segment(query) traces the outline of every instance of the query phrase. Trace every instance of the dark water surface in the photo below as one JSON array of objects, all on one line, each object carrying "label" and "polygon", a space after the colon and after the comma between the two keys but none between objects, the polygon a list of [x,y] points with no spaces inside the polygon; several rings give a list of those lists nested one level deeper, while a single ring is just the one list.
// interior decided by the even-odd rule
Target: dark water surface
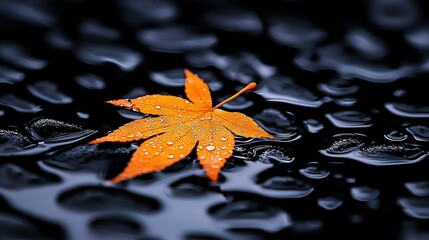
[{"label": "dark water surface", "polygon": [[[426,84],[429,73],[429,6],[424,0],[325,1],[155,0],[88,1],[78,0],[1,0],[0,8],[0,239],[7,239],[294,239],[348,239],[352,237],[373,237],[379,234],[385,239],[429,239],[429,92]],[[226,110],[243,112],[256,120],[266,131],[275,136],[274,140],[237,138],[234,154],[222,171],[219,184],[210,184],[193,153],[186,159],[159,173],[147,174],[111,187],[105,183],[122,170],[139,143],[110,143],[95,145],[84,144],[127,122],[146,116],[107,105],[104,100],[135,97],[147,94],[167,94],[183,96],[184,68],[194,71],[209,84],[215,102],[221,101],[251,81],[258,82],[258,88],[225,105]]]}]

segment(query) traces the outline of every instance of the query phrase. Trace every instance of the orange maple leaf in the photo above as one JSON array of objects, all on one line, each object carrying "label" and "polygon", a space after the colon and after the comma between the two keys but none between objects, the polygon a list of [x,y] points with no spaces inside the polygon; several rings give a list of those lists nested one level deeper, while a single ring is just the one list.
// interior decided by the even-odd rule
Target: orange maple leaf
[{"label": "orange maple leaf", "polygon": [[228,158],[232,155],[235,142],[232,133],[249,138],[274,138],[258,126],[252,119],[241,113],[224,111],[218,108],[241,94],[256,87],[256,83],[251,83],[231,97],[213,107],[210,91],[206,83],[196,75],[185,69],[185,93],[189,100],[174,96],[158,95],[152,95],[144,96],[133,99],[123,99],[107,101],[107,103],[131,109],[135,111],[158,116],[139,119],[124,125],[105,136],[90,142],[90,145],[105,142],[125,142],[146,139],[134,153],[128,165],[123,172],[110,181],[115,183],[144,174],[162,170],[188,156],[198,142],[197,157],[210,180],[217,181],[219,173]]}]

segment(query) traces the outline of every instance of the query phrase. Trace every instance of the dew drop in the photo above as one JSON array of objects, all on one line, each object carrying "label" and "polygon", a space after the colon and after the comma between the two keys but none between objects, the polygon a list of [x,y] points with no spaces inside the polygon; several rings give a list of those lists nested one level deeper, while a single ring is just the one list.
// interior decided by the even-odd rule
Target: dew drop
[{"label": "dew drop", "polygon": [[161,107],[157,105],[157,106],[154,107],[159,110]]},{"label": "dew drop", "polygon": [[174,158],[174,155],[170,154],[172,155],[169,155],[170,160],[171,159]]},{"label": "dew drop", "polygon": [[226,146],[222,146],[221,149],[224,150],[226,149]]},{"label": "dew drop", "polygon": [[198,146],[198,149],[203,149],[203,147],[202,146]]},{"label": "dew drop", "polygon": [[144,155],[149,155],[149,153],[148,152],[144,152]]},{"label": "dew drop", "polygon": [[153,153],[156,155],[157,155],[161,154],[158,152]]},{"label": "dew drop", "polygon": [[174,143],[170,141],[166,143],[168,144],[167,145],[171,146],[173,144]]},{"label": "dew drop", "polygon": [[203,118],[200,118],[201,121],[205,120],[205,118],[201,117]]},{"label": "dew drop", "polygon": [[203,160],[205,159],[205,156],[201,156],[200,159]]},{"label": "dew drop", "polygon": [[223,137],[219,139],[222,141],[226,141],[227,139],[227,137]]},{"label": "dew drop", "polygon": [[206,146],[206,150],[211,151],[215,149],[215,147],[211,145],[210,146]]},{"label": "dew drop", "polygon": [[178,148],[182,150],[184,149],[183,146],[179,146]]}]

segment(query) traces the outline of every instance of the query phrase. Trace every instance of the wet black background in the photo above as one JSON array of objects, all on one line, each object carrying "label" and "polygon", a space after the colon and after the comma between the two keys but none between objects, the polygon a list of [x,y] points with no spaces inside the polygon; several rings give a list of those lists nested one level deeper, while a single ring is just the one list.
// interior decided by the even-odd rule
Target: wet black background
[{"label": "wet black background", "polygon": [[[428,173],[429,109],[426,84],[429,68],[429,30],[428,7],[425,1],[398,0],[348,1],[284,1],[194,0],[178,1],[156,0],[92,1],[68,0],[1,0],[0,8],[0,237],[7,239],[21,238],[41,239],[292,239],[370,237],[380,234],[388,239],[423,239],[429,237],[429,182]],[[160,173],[149,174],[110,187],[104,183],[123,169],[139,143],[108,143],[97,146],[85,143],[143,115],[107,105],[105,100],[149,94],[167,94],[183,96],[183,68],[188,68],[208,82],[215,103],[223,100],[251,81],[258,82],[258,88],[225,105],[223,109],[242,112],[252,117],[266,130],[275,136],[275,140],[237,138],[236,152],[222,171],[219,184],[210,184],[194,155]]]}]

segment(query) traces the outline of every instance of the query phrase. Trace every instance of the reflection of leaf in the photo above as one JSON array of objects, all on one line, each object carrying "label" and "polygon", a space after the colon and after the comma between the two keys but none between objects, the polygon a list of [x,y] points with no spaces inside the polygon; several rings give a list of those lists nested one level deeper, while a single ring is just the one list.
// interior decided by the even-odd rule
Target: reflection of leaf
[{"label": "reflection of leaf", "polygon": [[151,95],[130,99],[123,99],[108,101],[108,103],[118,106],[129,108],[135,111],[158,116],[139,119],[124,125],[104,137],[94,140],[90,144],[106,142],[126,142],[149,138],[135,151],[126,169],[111,181],[116,183],[143,174],[161,170],[185,158],[192,150],[197,143],[197,156],[208,177],[213,181],[217,181],[220,170],[232,154],[235,142],[232,133],[245,137],[254,138],[264,137],[271,138],[273,137],[260,128],[252,119],[241,113],[224,111],[218,108],[244,92],[255,88],[256,84],[252,83],[231,97],[212,108],[211,94],[207,84],[196,75],[185,69],[186,80],[185,85],[185,91],[189,100],[173,96],[157,95]]}]

